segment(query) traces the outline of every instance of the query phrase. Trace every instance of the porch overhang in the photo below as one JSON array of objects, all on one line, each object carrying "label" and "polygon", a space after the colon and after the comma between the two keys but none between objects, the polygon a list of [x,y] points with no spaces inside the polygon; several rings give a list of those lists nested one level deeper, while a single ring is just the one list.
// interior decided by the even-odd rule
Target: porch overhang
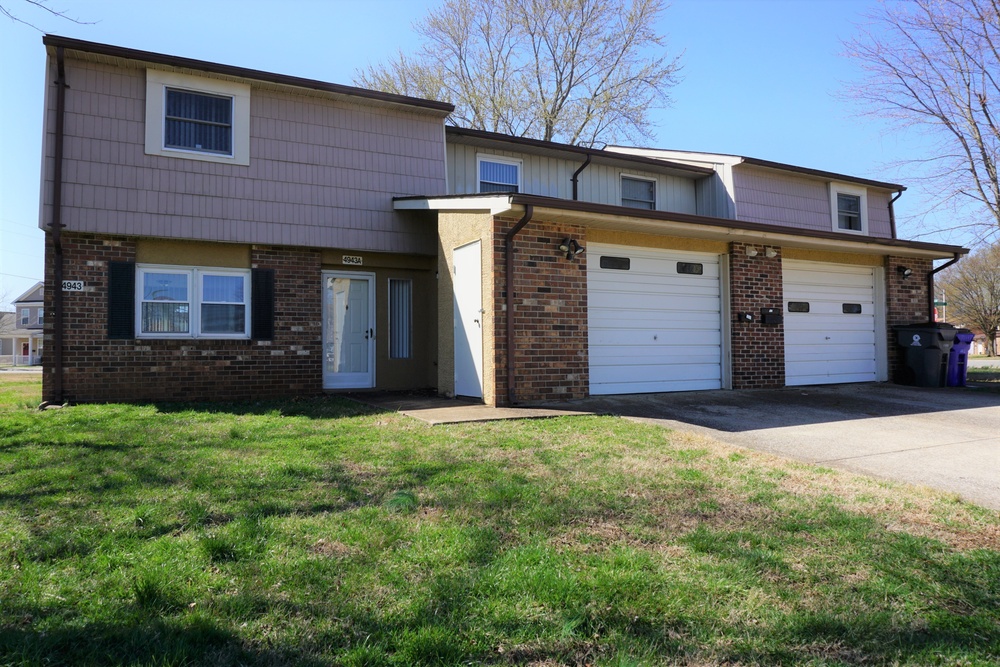
[{"label": "porch overhang", "polygon": [[464,211],[516,216],[522,215],[527,205],[534,208],[533,220],[577,225],[589,228],[672,236],[686,238],[748,243],[785,247],[876,255],[936,259],[945,259],[967,254],[969,249],[957,246],[828,232],[779,227],[771,225],[673,212],[649,211],[618,206],[513,193],[508,194],[399,197],[394,199],[394,209],[399,210],[446,211]]}]

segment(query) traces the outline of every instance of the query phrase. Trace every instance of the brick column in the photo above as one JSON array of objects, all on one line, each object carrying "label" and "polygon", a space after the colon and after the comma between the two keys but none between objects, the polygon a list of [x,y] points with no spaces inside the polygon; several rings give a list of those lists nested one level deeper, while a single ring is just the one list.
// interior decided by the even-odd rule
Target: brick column
[{"label": "brick column", "polygon": [[[900,352],[893,329],[895,325],[927,322],[930,316],[927,310],[927,276],[933,267],[933,261],[929,259],[919,259],[888,256],[886,260],[886,320],[887,328],[889,375],[890,379],[897,380],[900,360]],[[912,275],[904,278],[897,267],[904,267],[912,270]]]},{"label": "brick column", "polygon": [[[764,245],[733,242],[730,249],[730,291],[732,322],[730,323],[732,347],[731,363],[733,389],[784,387],[785,383],[784,325],[762,325],[761,320],[761,308],[776,308],[783,311],[783,297],[781,248],[772,248],[777,254],[769,259]],[[749,323],[740,320],[739,313],[750,313],[754,321]],[[748,247],[756,250],[756,256],[747,256]]]}]

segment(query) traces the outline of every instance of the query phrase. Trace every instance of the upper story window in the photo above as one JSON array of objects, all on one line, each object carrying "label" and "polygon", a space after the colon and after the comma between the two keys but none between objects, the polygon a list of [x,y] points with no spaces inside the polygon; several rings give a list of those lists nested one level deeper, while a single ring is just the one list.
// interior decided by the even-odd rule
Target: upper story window
[{"label": "upper story window", "polygon": [[249,165],[249,115],[250,85],[149,69],[146,73],[146,109],[145,150],[147,154],[243,165]]},{"label": "upper story window", "polygon": [[164,142],[164,147],[182,149],[232,156],[233,132],[232,117],[233,101],[232,97],[224,97],[168,88],[165,92],[166,96]]},{"label": "upper story window", "polygon": [[482,193],[501,192],[505,193],[516,192],[521,192],[521,172],[522,164],[520,160],[495,156],[486,156],[480,155],[477,160],[479,177],[478,184],[478,192]]},{"label": "upper story window", "polygon": [[44,324],[44,309],[42,308],[38,308],[37,311],[37,324],[41,325]]},{"label": "upper story window", "polygon": [[27,326],[30,322],[30,309],[26,308],[22,308],[20,312],[20,326]]},{"label": "upper story window", "polygon": [[136,300],[136,330],[138,337],[159,338],[189,338],[204,337],[227,338],[248,338],[250,330],[249,285],[250,272],[245,270],[166,266],[139,265],[137,269]]},{"label": "upper story window", "polygon": [[867,203],[867,193],[865,189],[844,184],[832,183],[830,187],[830,194],[833,229],[837,231],[864,234],[868,234]]},{"label": "upper story window", "polygon": [[652,210],[656,210],[656,181],[647,179],[623,175],[621,178],[621,205],[627,207],[638,208]]}]

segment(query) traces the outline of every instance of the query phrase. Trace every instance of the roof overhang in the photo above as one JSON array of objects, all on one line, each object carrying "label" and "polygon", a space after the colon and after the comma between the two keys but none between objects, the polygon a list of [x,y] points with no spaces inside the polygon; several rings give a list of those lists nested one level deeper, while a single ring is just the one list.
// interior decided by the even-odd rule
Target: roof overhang
[{"label": "roof overhang", "polygon": [[494,216],[508,214],[520,216],[527,205],[533,207],[533,219],[576,225],[592,228],[711,240],[765,244],[786,247],[865,254],[937,259],[951,258],[969,253],[969,249],[957,246],[806,230],[680,213],[632,209],[624,207],[521,194],[494,194],[429,197],[402,197],[393,199],[395,210],[460,211],[487,213]]},{"label": "roof overhang", "polygon": [[52,55],[59,46],[78,58],[121,66],[131,62],[195,73],[206,73],[237,80],[269,84],[273,86],[298,88],[341,99],[350,99],[370,105],[395,108],[405,108],[411,111],[425,113],[444,118],[454,110],[454,106],[449,103],[381,92],[321,81],[181,57],[80,40],[54,35],[44,35],[43,43]]}]

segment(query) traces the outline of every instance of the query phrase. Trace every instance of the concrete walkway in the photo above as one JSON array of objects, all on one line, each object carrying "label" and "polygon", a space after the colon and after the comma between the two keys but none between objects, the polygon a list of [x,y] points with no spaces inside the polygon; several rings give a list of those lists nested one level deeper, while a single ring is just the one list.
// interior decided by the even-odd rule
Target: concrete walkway
[{"label": "concrete walkway", "polygon": [[855,384],[751,391],[716,391],[596,397],[544,407],[615,414],[676,429],[697,431],[718,440],[811,463],[827,465],[882,478],[918,484],[953,493],[978,504],[1000,511],[1000,393],[971,388],[925,389],[886,384]]}]

